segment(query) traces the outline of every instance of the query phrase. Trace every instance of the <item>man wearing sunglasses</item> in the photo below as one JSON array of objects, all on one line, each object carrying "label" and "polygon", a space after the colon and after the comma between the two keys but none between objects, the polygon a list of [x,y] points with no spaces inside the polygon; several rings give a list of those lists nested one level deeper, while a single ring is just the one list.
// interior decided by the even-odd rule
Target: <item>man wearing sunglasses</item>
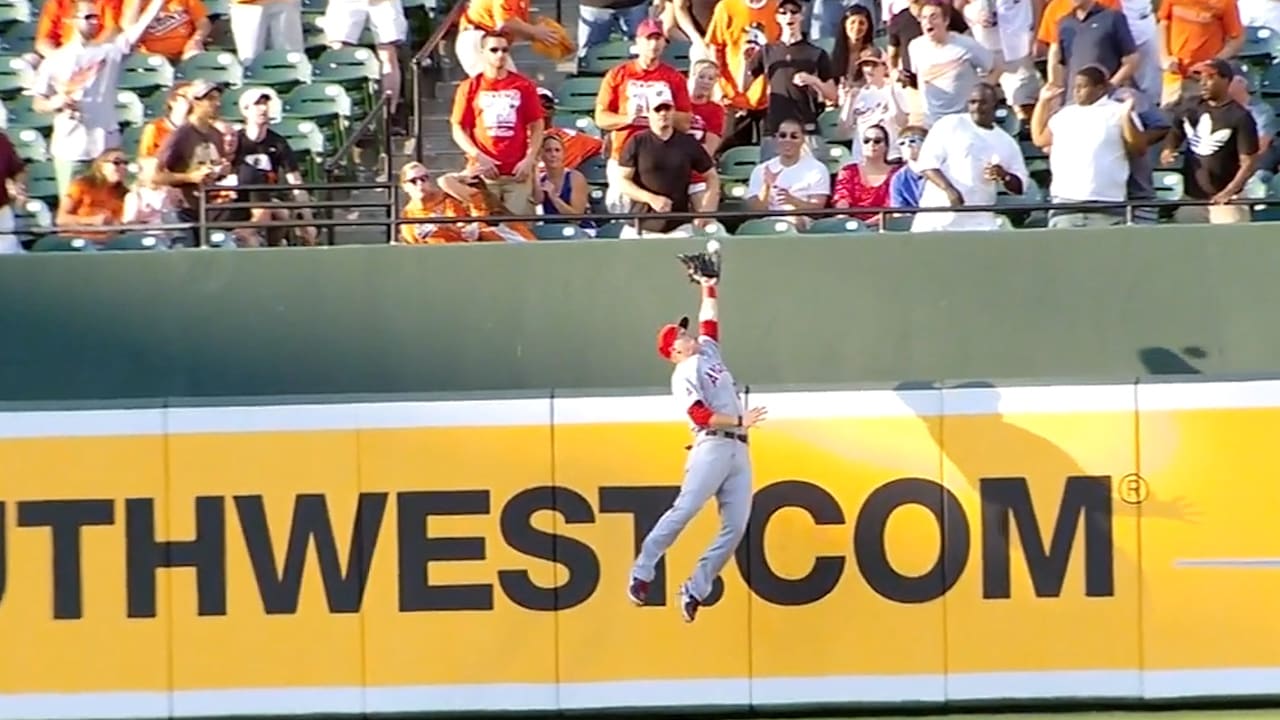
[{"label": "man wearing sunglasses", "polygon": [[761,146],[762,159],[767,160],[775,156],[778,150],[775,138],[783,121],[789,119],[797,120],[807,136],[817,132],[817,117],[825,110],[827,102],[836,102],[837,94],[831,60],[826,51],[808,42],[802,33],[803,5],[800,0],[778,0],[777,19],[781,32],[779,40],[768,44],[750,60],[747,70],[748,78],[766,77],[769,90]]},{"label": "man wearing sunglasses", "polygon": [[925,179],[919,170],[919,155],[926,136],[925,128],[918,126],[908,126],[900,132],[897,142],[904,166],[890,177],[890,207],[901,208],[918,208]]}]

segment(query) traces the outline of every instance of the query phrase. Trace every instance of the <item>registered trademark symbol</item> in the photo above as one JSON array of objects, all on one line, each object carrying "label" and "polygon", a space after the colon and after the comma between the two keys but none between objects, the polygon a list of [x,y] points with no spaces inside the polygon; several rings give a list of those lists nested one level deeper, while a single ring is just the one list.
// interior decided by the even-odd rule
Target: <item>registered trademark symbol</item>
[{"label": "registered trademark symbol", "polygon": [[1122,477],[1118,482],[1118,493],[1121,500],[1127,504],[1134,505],[1140,505],[1148,498],[1150,490],[1147,481],[1141,476],[1135,473],[1131,473]]}]

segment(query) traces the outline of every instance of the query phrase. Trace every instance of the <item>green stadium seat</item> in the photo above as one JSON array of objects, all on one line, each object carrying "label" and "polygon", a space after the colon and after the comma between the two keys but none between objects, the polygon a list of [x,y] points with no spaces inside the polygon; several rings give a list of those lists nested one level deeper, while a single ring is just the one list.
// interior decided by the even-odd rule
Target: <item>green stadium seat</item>
[{"label": "green stadium seat", "polygon": [[298,86],[283,99],[283,111],[286,116],[314,121],[326,135],[326,142],[332,140],[332,144],[339,145],[344,141],[348,123],[353,117],[352,102],[347,92],[342,86],[331,83],[315,83]]},{"label": "green stadium seat", "polygon": [[228,16],[231,0],[203,0],[207,14],[212,18],[219,18]]},{"label": "green stadium seat", "polygon": [[853,138],[852,130],[842,128],[840,124],[840,111],[836,107],[823,112],[818,119],[818,126],[821,137],[829,143],[849,143]]},{"label": "green stadium seat", "polygon": [[155,235],[144,233],[124,233],[110,239],[101,249],[109,251],[139,251],[165,249],[166,243]]},{"label": "green stadium seat", "polygon": [[34,52],[36,24],[34,21],[29,23],[16,23],[0,30],[0,48],[7,53],[20,54]]},{"label": "green stadium seat", "polygon": [[1250,26],[1245,28],[1245,43],[1237,55],[1238,59],[1245,61],[1258,60],[1268,66],[1280,47],[1280,34],[1268,27],[1262,26]]},{"label": "green stadium seat", "polygon": [[1000,105],[995,111],[995,123],[1010,135],[1016,138],[1021,129],[1022,121],[1013,110],[1006,105]]},{"label": "green stadium seat", "polygon": [[252,85],[270,87],[280,94],[286,94],[295,87],[311,82],[313,69],[306,55],[301,52],[278,50],[268,50],[256,56],[244,70],[244,83]]},{"label": "green stadium seat", "polygon": [[586,233],[584,229],[575,224],[563,223],[540,223],[533,226],[534,233],[538,240],[546,241],[590,239],[590,235]]},{"label": "green stadium seat", "polygon": [[606,171],[607,163],[605,159],[598,156],[594,156],[583,161],[577,169],[584,175],[588,184],[593,185],[607,185],[607,176]]},{"label": "green stadium seat", "polygon": [[721,154],[718,164],[718,172],[721,180],[745,181],[749,179],[752,171],[760,162],[760,146],[735,146]]},{"label": "green stadium seat", "polygon": [[18,56],[0,56],[0,98],[6,102],[21,95],[29,84],[32,74],[30,66]]},{"label": "green stadium seat", "polygon": [[153,93],[143,99],[144,112],[144,116],[147,121],[156,119],[165,115],[167,111],[168,92],[164,90]]},{"label": "green stadium seat", "polygon": [[121,141],[122,149],[130,156],[134,156],[140,143],[145,126],[132,126],[121,128]]},{"label": "green stadium seat", "polygon": [[34,12],[28,0],[5,0],[0,6],[0,27],[6,27],[17,24],[34,24],[38,14]]},{"label": "green stadium seat", "polygon": [[118,89],[135,91],[139,96],[146,97],[170,87],[174,84],[175,76],[174,68],[166,58],[160,55],[137,52],[126,57],[122,67]]},{"label": "green stadium seat", "polygon": [[814,156],[822,162],[832,174],[838,173],[842,167],[853,160],[850,148],[843,145],[824,143],[813,149]]},{"label": "green stadium seat", "polygon": [[560,128],[575,130],[594,137],[599,138],[603,138],[603,133],[595,123],[593,118],[585,115],[578,115],[563,113],[558,113],[552,117],[552,126]]},{"label": "green stadium seat", "polygon": [[614,67],[634,57],[632,50],[633,41],[622,39],[608,41],[602,44],[590,47],[578,63],[578,74],[584,76],[602,76]]},{"label": "green stadium seat", "polygon": [[808,234],[836,234],[859,233],[868,231],[868,227],[862,220],[855,218],[831,217],[824,217],[816,220],[801,232]]},{"label": "green stadium seat", "polygon": [[1263,72],[1258,87],[1258,91],[1261,96],[1265,98],[1270,97],[1280,97],[1280,64],[1271,64]]},{"label": "green stadium seat", "polygon": [[38,131],[47,136],[51,132],[53,120],[53,113],[37,113],[32,106],[32,98],[28,96],[21,96],[5,100],[5,108],[7,112],[9,129],[15,129],[30,128]]},{"label": "green stadium seat", "polygon": [[590,114],[594,112],[601,84],[601,77],[569,77],[564,80],[557,91],[557,107],[559,111],[578,114]]},{"label": "green stadium seat", "polygon": [[668,42],[668,44],[662,55],[662,61],[672,66],[682,73],[687,74],[691,66],[691,61],[690,54],[692,47],[691,42],[677,40]]},{"label": "green stadium seat", "polygon": [[56,176],[52,162],[36,162],[26,165],[27,177],[27,191],[29,197],[44,201],[50,207],[56,207],[60,198],[57,187]]},{"label": "green stadium seat", "polygon": [[797,234],[797,229],[793,224],[784,220],[764,218],[747,219],[734,231],[734,235],[743,236],[789,235]]},{"label": "green stadium seat", "polygon": [[50,160],[47,144],[44,136],[37,130],[29,128],[22,128],[10,132],[9,137],[19,156],[27,163],[42,162]]},{"label": "green stadium seat", "polygon": [[914,215],[886,215],[882,221],[881,230],[885,232],[910,232],[914,219]]},{"label": "green stadium seat", "polygon": [[48,204],[39,199],[29,198],[26,202],[15,208],[15,231],[21,243],[35,238],[28,236],[30,230],[38,228],[46,229],[53,227],[53,216]]},{"label": "green stadium seat", "polygon": [[34,243],[31,249],[34,252],[90,252],[98,250],[92,241],[82,237],[54,234],[48,234],[41,237]]},{"label": "green stadium seat", "polygon": [[600,226],[596,232],[596,239],[616,239],[620,237],[623,230],[627,225],[624,221],[610,221]]},{"label": "green stadium seat", "polygon": [[349,90],[359,90],[361,97],[360,111],[366,111],[372,106],[374,89],[380,81],[381,75],[380,63],[375,52],[367,47],[345,46],[325,50],[313,64],[314,80],[323,83],[335,83]]},{"label": "green stadium seat", "polygon": [[146,121],[146,111],[143,102],[135,92],[127,90],[119,90],[117,95],[116,107],[121,125],[128,127],[145,125]]},{"label": "green stadium seat", "polygon": [[1181,172],[1169,170],[1156,170],[1153,176],[1156,195],[1159,200],[1181,200],[1184,196],[1184,178]]},{"label": "green stadium seat", "polygon": [[196,54],[180,62],[175,69],[175,77],[180,80],[188,81],[198,79],[203,79],[233,87],[237,87],[243,84],[244,69],[234,53],[220,50],[211,50]]}]

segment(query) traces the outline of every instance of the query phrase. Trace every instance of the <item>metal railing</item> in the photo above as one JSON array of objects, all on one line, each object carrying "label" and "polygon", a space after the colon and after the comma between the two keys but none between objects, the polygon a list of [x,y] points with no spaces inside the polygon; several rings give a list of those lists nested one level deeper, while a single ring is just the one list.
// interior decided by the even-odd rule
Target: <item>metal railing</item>
[{"label": "metal railing", "polygon": [[467,0],[455,0],[454,4],[420,49],[415,53],[410,63],[411,136],[415,139],[415,159],[420,162],[425,161],[424,149],[421,140],[423,133],[422,112],[421,108],[425,73],[436,65],[437,51],[459,21],[465,11]]}]

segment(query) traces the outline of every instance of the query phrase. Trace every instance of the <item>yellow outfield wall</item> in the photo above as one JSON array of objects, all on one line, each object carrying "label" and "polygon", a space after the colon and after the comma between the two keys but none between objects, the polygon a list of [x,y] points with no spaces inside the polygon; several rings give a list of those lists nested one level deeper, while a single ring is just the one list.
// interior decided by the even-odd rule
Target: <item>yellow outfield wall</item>
[{"label": "yellow outfield wall", "polygon": [[752,433],[755,493],[750,533],[694,625],[682,623],[673,595],[716,529],[715,506],[706,507],[660,565],[651,606],[632,607],[624,594],[636,546],[677,492],[689,435],[677,406],[667,397],[606,397],[0,413],[0,695],[0,720],[716,706],[730,707],[1073,698],[1136,699],[1280,695],[1280,381],[770,393],[749,398],[770,408],[770,421]]}]

